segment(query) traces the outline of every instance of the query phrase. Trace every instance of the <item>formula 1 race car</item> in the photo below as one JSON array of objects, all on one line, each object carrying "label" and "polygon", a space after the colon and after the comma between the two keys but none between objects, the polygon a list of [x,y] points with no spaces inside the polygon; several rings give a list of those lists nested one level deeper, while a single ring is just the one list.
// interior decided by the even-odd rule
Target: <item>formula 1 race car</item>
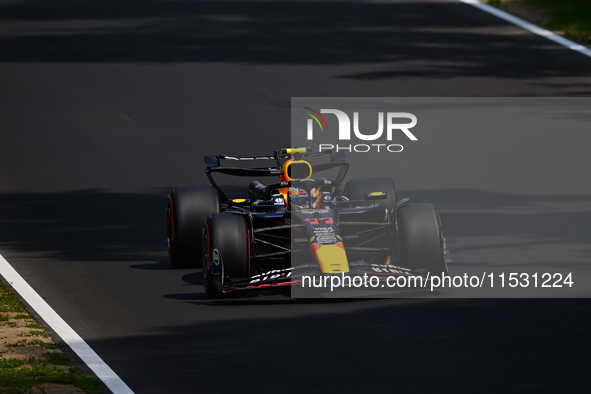
[{"label": "formula 1 race car", "polygon": [[[205,157],[206,174],[212,186],[181,187],[172,189],[168,197],[166,230],[169,259],[174,268],[202,266],[204,286],[208,297],[217,297],[233,291],[292,285],[301,281],[302,276],[319,275],[370,275],[382,278],[400,275],[446,275],[449,258],[438,212],[429,203],[409,203],[407,199],[398,200],[395,184],[388,178],[367,178],[351,180],[341,187],[349,166],[343,152],[311,153],[311,148],[288,148],[275,151],[273,156],[233,157],[222,155]],[[246,189],[249,198],[229,198],[213,179],[213,173],[254,178],[278,177],[278,182],[267,185],[258,180],[252,181]],[[221,165],[222,161],[241,164],[261,160],[273,163],[267,167],[227,167]],[[333,173],[332,178],[318,177],[321,173]]]}]

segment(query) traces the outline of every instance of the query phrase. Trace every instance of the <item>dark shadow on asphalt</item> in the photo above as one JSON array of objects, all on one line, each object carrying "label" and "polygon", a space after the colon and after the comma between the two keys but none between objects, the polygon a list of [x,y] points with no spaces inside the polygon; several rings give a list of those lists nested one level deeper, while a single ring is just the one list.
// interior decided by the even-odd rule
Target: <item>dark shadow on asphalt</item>
[{"label": "dark shadow on asphalt", "polygon": [[[518,393],[527,392],[546,393],[585,390],[589,381],[587,370],[590,341],[582,341],[591,323],[591,300],[452,300],[432,302],[390,300],[364,304],[362,309],[334,303],[322,313],[310,305],[241,305],[227,305],[222,312],[207,309],[207,315],[225,314],[222,320],[205,318],[194,325],[166,327],[145,335],[88,342],[94,348],[118,349],[116,353],[104,354],[107,363],[116,370],[129,371],[129,376],[121,376],[136,392],[153,393],[165,387],[175,392],[214,391],[222,384],[226,387],[240,387],[241,392],[279,391],[283,393],[320,392],[324,393],[365,392],[369,387],[373,392],[422,393],[428,392],[447,393]],[[261,317],[260,309],[273,310],[279,306],[275,317]],[[167,374],[160,373],[161,365],[168,365]],[[148,376],[158,376],[158,381],[151,381]],[[143,372],[134,374],[130,369]]]},{"label": "dark shadow on asphalt", "polygon": [[[135,262],[130,268],[148,270],[164,270],[170,267],[166,257],[165,222],[166,191],[158,191],[151,193],[113,193],[88,190],[59,193],[12,193],[0,195],[0,247],[24,253],[34,253],[39,257],[56,258],[75,261],[116,261]],[[410,197],[413,202],[431,202],[440,210],[448,243],[467,237],[509,236],[516,241],[511,246],[515,248],[526,247],[538,244],[550,244],[587,247],[591,234],[591,212],[575,210],[568,212],[560,211],[571,204],[586,206],[591,202],[591,195],[533,195],[493,192],[471,189],[399,190],[399,198]],[[230,191],[237,196],[241,188],[235,185]],[[189,284],[201,280],[196,275],[194,280],[189,278]]]},{"label": "dark shadow on asphalt", "polygon": [[524,78],[590,75],[591,60],[533,34],[510,34],[495,34],[486,28],[506,27],[508,23],[459,2],[447,3],[404,1],[393,2],[303,1],[174,1],[155,0],[89,1],[62,0],[53,1],[32,0],[0,5],[0,19],[14,30],[0,39],[0,62],[76,62],[80,63],[125,62],[167,63],[182,62],[236,62],[248,64],[307,64],[311,65],[388,64],[384,69],[341,74],[340,79],[375,80],[405,77],[440,78],[463,76],[491,76],[511,78]]},{"label": "dark shadow on asphalt", "polygon": [[[164,268],[161,254],[166,251],[165,216],[167,192],[156,192],[152,194],[117,193],[105,193],[93,190],[57,193],[20,193],[0,195],[0,246],[22,252],[39,253],[45,257],[53,257],[66,260],[87,261],[91,259],[95,261],[107,260],[118,261],[159,261],[154,268]],[[141,264],[141,268],[145,269],[153,264]]]}]

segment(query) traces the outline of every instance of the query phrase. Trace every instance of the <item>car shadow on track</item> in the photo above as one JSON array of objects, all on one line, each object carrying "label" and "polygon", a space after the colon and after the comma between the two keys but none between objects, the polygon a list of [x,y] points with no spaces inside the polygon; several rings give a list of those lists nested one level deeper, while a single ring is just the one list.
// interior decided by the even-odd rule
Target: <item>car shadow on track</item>
[{"label": "car shadow on track", "polygon": [[164,294],[164,298],[184,301],[198,305],[221,306],[244,305],[270,305],[293,304],[324,303],[335,303],[359,301],[361,299],[297,299],[291,298],[291,293],[289,288],[266,289],[262,291],[243,291],[228,294],[221,299],[209,299],[203,289],[203,279],[201,269],[197,269],[197,272],[183,275],[182,280],[186,283],[194,286],[195,291],[190,293]]}]

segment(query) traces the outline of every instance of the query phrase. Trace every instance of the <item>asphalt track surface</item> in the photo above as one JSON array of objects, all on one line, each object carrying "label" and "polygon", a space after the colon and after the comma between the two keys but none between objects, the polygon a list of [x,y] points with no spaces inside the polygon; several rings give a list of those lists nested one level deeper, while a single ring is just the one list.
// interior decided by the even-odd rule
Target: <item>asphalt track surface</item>
[{"label": "asphalt track surface", "polygon": [[[202,156],[210,154],[265,154],[290,143],[290,97],[315,96],[588,96],[591,92],[591,60],[510,25],[469,6],[453,1],[316,2],[302,1],[1,1],[0,6],[0,252],[136,393],[240,391],[323,392],[563,392],[588,388],[590,301],[581,299],[296,301],[277,293],[213,303],[204,297],[198,270],[170,270],[165,253],[164,208],[169,187],[205,183]],[[417,179],[401,171],[395,176],[402,195],[418,196],[423,192],[440,208],[456,264],[485,259],[481,239],[512,235],[513,244],[496,246],[517,263],[538,257],[527,250],[531,242],[555,242],[570,252],[569,261],[589,263],[590,170],[585,141],[543,136],[531,146],[542,144],[549,157],[528,156],[537,150],[524,151],[523,163],[548,159],[556,163],[547,172],[532,174],[540,186],[511,193],[511,184],[524,184],[509,171],[488,167],[485,178],[469,170],[447,187],[441,187],[441,174],[422,171]],[[514,211],[532,201],[574,204],[567,215],[560,209],[530,216],[495,215],[490,206],[512,207]],[[467,146],[450,142],[445,148],[459,169],[485,164],[460,161]]]}]

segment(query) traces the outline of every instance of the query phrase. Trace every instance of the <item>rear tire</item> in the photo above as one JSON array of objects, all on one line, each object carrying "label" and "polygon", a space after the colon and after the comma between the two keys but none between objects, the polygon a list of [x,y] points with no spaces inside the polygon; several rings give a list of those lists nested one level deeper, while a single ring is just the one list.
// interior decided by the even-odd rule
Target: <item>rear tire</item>
[{"label": "rear tire", "polygon": [[382,200],[376,200],[376,203],[383,205],[390,211],[394,208],[398,200],[396,188],[393,181],[389,178],[381,177],[375,177],[373,178],[364,178],[351,180],[346,183],[343,193],[345,196],[352,200],[365,200],[365,194],[378,191],[387,193],[387,198]]},{"label": "rear tire", "polygon": [[426,269],[434,275],[447,274],[447,268],[445,263],[443,233],[441,229],[439,217],[433,205],[428,203],[415,203],[413,204],[404,204],[399,208],[397,216],[399,240],[401,266],[411,269]]},{"label": "rear tire", "polygon": [[228,212],[210,215],[206,222],[203,237],[203,279],[206,293],[211,298],[217,298],[222,295],[223,281],[228,277],[232,279],[250,277],[250,243],[249,228],[245,216]]},{"label": "rear tire", "polygon": [[201,263],[202,236],[205,220],[210,214],[220,212],[220,203],[217,191],[211,187],[194,186],[196,187],[181,187],[172,189],[168,196],[167,209],[167,244],[170,263],[173,268],[180,268],[199,267]]}]

